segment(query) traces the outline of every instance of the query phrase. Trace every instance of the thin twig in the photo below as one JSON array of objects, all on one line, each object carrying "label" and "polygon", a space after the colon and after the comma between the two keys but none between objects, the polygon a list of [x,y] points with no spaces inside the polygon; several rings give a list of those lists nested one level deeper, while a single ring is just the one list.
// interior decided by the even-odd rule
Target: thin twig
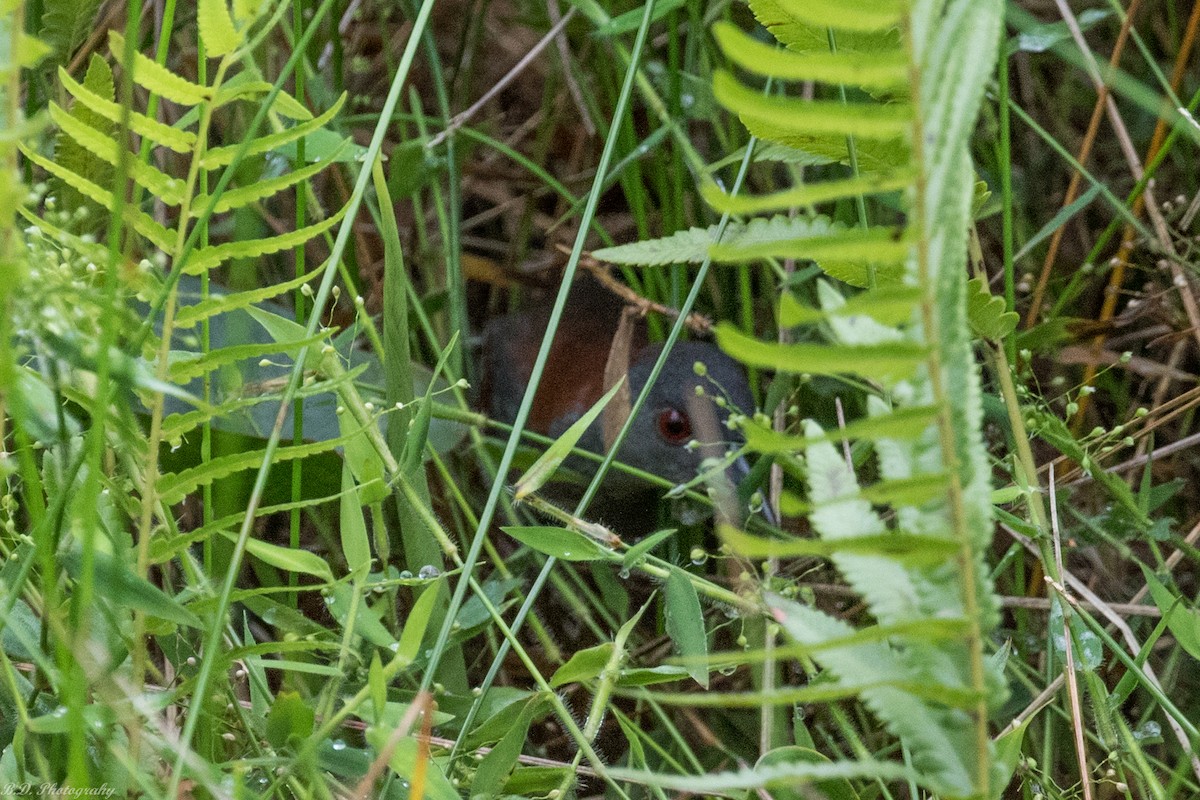
[{"label": "thin twig", "polygon": [[558,34],[573,17],[576,9],[572,8],[551,28],[533,48],[527,53],[498,81],[490,88],[472,105],[452,118],[445,129],[431,138],[427,144],[427,149],[434,149],[460,127],[474,117],[492,98],[506,87],[532,63],[546,46],[550,44]]},{"label": "thin twig", "polygon": [[[1072,635],[1070,626],[1071,612],[1069,606],[1062,605],[1063,619],[1064,666],[1072,723],[1073,734],[1084,800],[1092,800],[1093,795],[1087,760],[1087,752],[1081,703],[1073,651]],[[1051,467],[1048,484],[1052,539],[1057,570],[1060,575],[1064,574],[1061,551],[1061,540],[1057,509],[1055,478],[1053,467]]]}]

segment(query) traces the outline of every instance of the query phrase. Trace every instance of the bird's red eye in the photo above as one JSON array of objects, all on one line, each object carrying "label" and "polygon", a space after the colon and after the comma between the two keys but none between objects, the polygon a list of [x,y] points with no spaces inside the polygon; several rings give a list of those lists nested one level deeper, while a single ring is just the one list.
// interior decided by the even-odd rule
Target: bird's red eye
[{"label": "bird's red eye", "polygon": [[666,441],[672,444],[681,444],[691,438],[692,434],[691,424],[687,415],[674,408],[667,408],[660,412],[657,421],[659,435]]}]

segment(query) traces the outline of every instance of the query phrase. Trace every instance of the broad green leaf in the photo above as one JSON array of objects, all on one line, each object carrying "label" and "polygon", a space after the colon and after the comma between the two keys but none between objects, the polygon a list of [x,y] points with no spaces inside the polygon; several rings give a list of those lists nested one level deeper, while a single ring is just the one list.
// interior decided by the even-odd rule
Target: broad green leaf
[{"label": "broad green leaf", "polygon": [[969,324],[977,335],[993,341],[1001,341],[1015,330],[1020,316],[1015,312],[1007,311],[1005,299],[991,295],[984,280],[980,278],[974,278],[967,282],[967,311]]},{"label": "broad green leaf", "polygon": [[610,642],[605,642],[593,647],[578,651],[571,655],[567,662],[558,668],[550,679],[549,684],[553,689],[571,683],[579,683],[591,680],[600,675],[611,659],[614,651],[614,644]]},{"label": "broad green leaf", "polygon": [[[257,559],[285,572],[310,575],[320,578],[329,583],[335,580],[328,562],[316,554],[303,549],[297,550],[250,537],[247,541],[246,550]],[[221,530],[221,534],[231,541],[237,541],[237,535],[229,531]]]},{"label": "broad green leaf", "polygon": [[665,625],[667,633],[674,643],[680,657],[687,660],[685,666],[692,678],[704,688],[708,688],[709,680],[706,659],[708,651],[707,635],[702,611],[697,593],[687,573],[679,567],[672,566],[667,578],[664,596],[665,608]]},{"label": "broad green leaf", "polygon": [[[275,133],[253,139],[246,147],[245,158],[276,150],[309,134],[320,129],[337,115],[345,101],[347,95],[343,92],[330,108],[325,112],[312,119]],[[213,169],[231,164],[242,145],[238,144],[214,148],[207,151],[200,162],[205,169]]]},{"label": "broad green leaf", "polygon": [[[591,34],[594,38],[603,39],[637,30],[640,26],[644,15],[643,9],[639,7],[618,15],[614,17],[606,23],[596,28]],[[663,0],[655,3],[655,7],[651,13],[651,23],[656,22],[672,12],[684,6],[687,0]]]},{"label": "broad green leaf", "polygon": [[616,681],[616,685],[624,687],[637,687],[655,685],[675,682],[690,677],[690,671],[683,666],[669,665],[660,665],[652,668],[630,668],[621,670]]},{"label": "broad green leaf", "polygon": [[[770,794],[773,800],[807,800],[814,793],[825,800],[858,800],[859,796],[847,778],[814,781],[810,789],[804,786],[804,789],[781,786],[773,789]],[[818,751],[810,748],[792,745],[776,748],[765,753],[755,765],[755,769],[779,765],[832,763],[830,759]]]},{"label": "broad green leaf", "polygon": [[1175,638],[1180,647],[1194,659],[1200,662],[1200,614],[1196,609],[1188,607],[1183,600],[1177,598],[1158,578],[1151,570],[1142,564],[1142,570],[1153,600],[1166,619],[1167,628]]},{"label": "broad green leaf", "polygon": [[[1073,34],[1065,21],[1054,21],[1027,26],[1008,42],[1005,52],[1006,57],[1021,51],[1033,53],[1039,53],[1047,51],[1059,44],[1070,41]],[[1085,32],[1100,22],[1112,16],[1114,12],[1110,9],[1098,8],[1087,8],[1078,14],[1075,21],[1081,31]]]},{"label": "broad green leaf", "polygon": [[282,691],[276,697],[266,718],[265,735],[268,742],[277,749],[288,747],[297,747],[313,733],[315,719],[315,709],[295,691]]},{"label": "broad green leaf", "polygon": [[[130,130],[150,140],[153,144],[165,147],[175,152],[190,155],[196,144],[196,134],[166,125],[146,115],[130,111],[128,117]],[[58,75],[63,87],[79,102],[98,115],[114,123],[120,123],[125,113],[117,103],[102,97],[76,82],[65,69],[60,68]]]},{"label": "broad green leaf", "polygon": [[[389,768],[406,783],[410,784],[417,769],[418,758],[422,758],[420,745],[415,735],[410,735],[400,740],[392,751],[388,763]],[[424,762],[425,785],[424,800],[461,800],[459,793],[446,777],[442,768],[436,760],[426,758]],[[391,726],[381,725],[368,727],[367,740],[377,753],[383,753],[394,730]]]},{"label": "broad green leaf", "polygon": [[428,626],[438,600],[439,593],[433,585],[420,592],[405,620],[396,651],[396,656],[408,663],[412,663],[417,657]]},{"label": "broad green leaf", "polygon": [[225,0],[198,0],[197,11],[197,19],[200,35],[209,57],[219,57],[229,54],[242,43],[242,36],[235,27]]},{"label": "broad green leaf", "polygon": [[272,237],[243,241],[236,241],[197,249],[186,263],[184,269],[186,274],[201,274],[231,259],[238,258],[255,258],[293,248],[303,244],[327,231],[339,222],[347,211],[348,206],[343,206],[333,215],[315,224]]},{"label": "broad green leaf", "polygon": [[637,566],[645,556],[655,549],[660,543],[676,534],[676,529],[665,529],[656,532],[639,540],[627,550],[622,559],[622,568],[628,570]]},{"label": "broad green leaf", "polygon": [[378,722],[384,712],[387,700],[387,681],[384,673],[379,651],[374,651],[372,655],[368,671],[367,684],[369,688],[376,722]]},{"label": "broad green leaf", "polygon": [[566,561],[587,561],[608,560],[610,552],[582,533],[564,528],[548,526],[508,526],[501,529],[522,543],[541,553]]},{"label": "broad green leaf", "polygon": [[304,105],[291,95],[281,90],[272,102],[272,111],[293,120],[302,121],[312,120],[313,115]]},{"label": "broad green leaf", "polygon": [[[372,607],[366,602],[369,595],[361,587],[357,580],[353,585],[342,582],[337,582],[325,596],[326,606],[331,615],[342,628],[347,629],[353,621],[353,632],[367,642],[389,652],[394,652],[398,646],[397,640],[383,623],[380,610]],[[389,608],[385,603],[381,608]]]},{"label": "broad green leaf", "polygon": [[514,723],[499,741],[477,766],[474,779],[471,785],[471,798],[493,798],[498,796],[504,788],[505,780],[516,765],[529,732],[530,725],[540,713],[542,696],[536,696],[528,701]]},{"label": "broad green leaf", "polygon": [[516,483],[514,491],[514,499],[520,501],[528,495],[539,490],[550,479],[561,464],[576,446],[587,430],[598,417],[624,384],[624,377],[615,383],[595,404],[550,445],[542,455],[525,472]]},{"label": "broad green leaf", "polygon": [[484,719],[471,731],[464,736],[461,747],[468,752],[499,741],[510,728],[530,702],[537,702],[543,715],[551,706],[548,693],[540,692],[533,692],[513,687],[493,687],[485,694],[480,707],[480,717]]},{"label": "broad green leaf", "polygon": [[[135,49],[132,70],[134,81],[151,92],[178,104],[189,106],[195,106],[212,98],[212,89],[192,82],[182,77]],[[110,52],[118,63],[123,62],[126,43],[124,37],[114,29],[109,29],[108,34],[108,46]]]},{"label": "broad green leaf", "polygon": [[768,124],[788,133],[851,136],[864,139],[886,140],[910,135],[914,124],[913,108],[905,103],[843,103],[835,101],[810,101],[768,96],[744,86],[728,72],[719,71],[714,74],[714,96],[720,104],[737,114],[744,120]]},{"label": "broad green leaf", "polygon": [[342,494],[339,514],[341,543],[350,573],[357,575],[361,572],[364,577],[371,564],[371,551],[369,537],[356,484],[348,464],[344,462],[342,473]]},{"label": "broad green leaf", "polygon": [[826,375],[853,374],[872,379],[891,381],[912,376],[923,362],[926,350],[922,346],[906,341],[873,346],[847,347],[810,344],[782,344],[766,342],[747,336],[730,323],[719,323],[714,330],[720,347],[736,359],[750,365],[784,372]]},{"label": "broad green leaf", "polygon": [[[141,611],[152,617],[194,628],[202,628],[205,624],[197,615],[145,579],[138,576],[121,560],[106,552],[95,551],[93,555],[93,579],[106,600],[120,607]],[[62,564],[67,574],[79,581],[82,574],[82,554],[76,549],[62,556]]]},{"label": "broad green leaf", "polygon": [[906,84],[909,77],[909,64],[904,52],[899,50],[886,50],[875,52],[861,52],[850,50],[834,52],[809,51],[795,52],[765,44],[744,33],[730,22],[720,21],[713,28],[713,35],[726,56],[740,67],[752,73],[784,80],[809,81],[856,86],[866,89],[889,90]]}]

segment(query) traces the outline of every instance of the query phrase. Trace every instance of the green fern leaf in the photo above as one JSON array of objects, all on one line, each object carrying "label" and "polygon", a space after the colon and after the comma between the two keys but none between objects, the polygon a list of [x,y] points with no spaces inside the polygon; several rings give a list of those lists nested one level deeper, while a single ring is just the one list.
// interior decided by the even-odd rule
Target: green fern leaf
[{"label": "green fern leaf", "polygon": [[[132,71],[134,81],[148,90],[180,105],[193,106],[210,99],[213,94],[210,88],[193,83],[176,74],[164,66],[149,58],[139,51],[135,50]],[[126,44],[123,36],[115,30],[110,30],[108,40],[109,51],[117,62],[121,62],[124,58]]]},{"label": "green fern leaf", "polygon": [[[120,158],[120,148],[116,141],[104,133],[79,120],[59,107],[55,102],[49,104],[49,117],[81,147],[94,157],[113,167],[118,165]],[[167,205],[177,205],[182,201],[184,183],[135,158],[129,158],[126,166],[133,180]]]},{"label": "green fern leaf", "polygon": [[182,384],[229,364],[250,359],[258,359],[273,355],[290,355],[299,351],[302,347],[315,344],[328,338],[326,333],[318,333],[311,337],[283,343],[275,342],[235,345],[218,349],[202,355],[176,353],[169,370],[169,375],[172,381]]},{"label": "green fern leaf", "polygon": [[[278,407],[287,378],[282,375],[276,379],[255,384],[245,384],[226,388],[227,395],[240,391],[246,395],[233,396],[210,409],[197,409],[168,416],[163,421],[163,441],[176,442],[207,422],[215,422],[215,427],[258,436],[266,435],[254,422],[230,422],[235,416],[264,403],[275,403]],[[296,400],[339,392],[348,388],[367,368],[365,364],[328,379],[303,383],[294,394]],[[278,391],[267,391],[272,388]]]},{"label": "green fern leaf", "polygon": [[799,374],[834,375],[852,373],[889,383],[913,375],[924,362],[928,350],[923,346],[909,342],[896,342],[874,346],[840,347],[815,344],[782,344],[762,341],[746,335],[730,323],[719,323],[714,330],[718,345],[736,359],[751,365]]},{"label": "green fern leaf", "polygon": [[[55,161],[66,169],[101,187],[111,187],[113,183],[113,172],[109,162],[92,157],[76,139],[60,131],[55,141]],[[98,96],[111,102],[116,97],[112,72],[107,62],[97,54],[91,55],[83,84]],[[79,123],[97,131],[106,141],[113,141],[115,125],[107,119],[95,113],[81,103],[75,102],[71,110],[71,117]],[[82,194],[62,181],[57,181],[59,198],[65,210],[72,211],[89,203]]]},{"label": "green fern leaf", "polygon": [[97,13],[102,0],[43,0],[41,26],[39,37],[54,50],[54,63],[61,64],[69,60],[79,46],[94,28]]},{"label": "green fern leaf", "polygon": [[273,237],[253,240],[231,242],[199,249],[193,255],[184,267],[186,274],[200,274],[219,265],[227,260],[235,258],[256,258],[296,247],[321,234],[330,229],[339,222],[346,212],[345,206],[334,215],[318,223]]},{"label": "green fern leaf", "polygon": [[781,328],[815,324],[836,316],[850,317],[864,316],[884,325],[896,325],[911,321],[914,309],[921,296],[919,287],[898,285],[877,286],[870,293],[860,293],[835,305],[825,301],[822,291],[822,309],[814,309],[804,306],[790,293],[785,293],[780,297],[779,322]]},{"label": "green fern leaf", "polygon": [[728,72],[718,70],[713,79],[714,96],[721,105],[736,113],[748,124],[752,122],[766,124],[791,134],[836,135],[878,140],[887,140],[911,134],[914,121],[912,107],[905,103],[843,103],[835,101],[808,101],[768,96],[744,86]]},{"label": "green fern leaf", "polygon": [[[322,171],[337,159],[350,143],[350,139],[345,139],[339,147],[329,156],[322,160],[276,177],[256,182],[247,186],[224,192],[219,199],[213,209],[216,214],[244,207],[264,199],[305,181]],[[198,195],[194,202],[194,216],[198,216],[206,208],[209,199],[207,195]]]},{"label": "green fern leaf", "polygon": [[[131,131],[148,138],[151,142],[182,154],[191,154],[196,142],[196,137],[193,133],[173,128],[138,112],[129,112],[129,126]],[[58,74],[63,87],[79,102],[96,114],[116,124],[122,119],[123,111],[118,104],[102,97],[73,80],[65,69],[60,68]]]},{"label": "green fern leaf", "polygon": [[[784,4],[777,0],[748,0],[755,18],[791,51],[827,51],[829,47],[829,27],[821,23],[814,24],[805,21],[812,15],[805,8],[795,9],[797,4],[803,4],[803,0]],[[893,27],[867,31],[842,29],[835,31],[838,51],[877,52],[900,49],[901,43],[898,29]]]},{"label": "green fern leaf", "polygon": [[759,42],[729,22],[718,22],[713,29],[713,34],[726,57],[749,72],[784,80],[809,81],[856,86],[866,89],[889,90],[905,85],[908,79],[908,62],[902,50],[860,51],[851,50],[834,52],[816,50],[800,52],[784,50]]},{"label": "green fern leaf", "polygon": [[324,270],[323,265],[307,273],[285,282],[270,285],[256,289],[215,296],[191,305],[183,305],[178,310],[175,322],[176,329],[187,329],[206,319],[238,309],[258,304],[293,290],[312,280]]},{"label": "green fern leaf", "polygon": [[[597,250],[592,254],[595,258],[615,264],[646,266],[658,266],[676,263],[701,263],[707,255],[720,227],[715,225],[704,228],[693,228],[656,240],[638,242]],[[768,219],[753,219],[748,224],[732,223],[727,226],[723,241],[751,246],[769,242],[824,235],[836,229],[834,225],[827,217],[804,218],[779,215]]]},{"label": "green fern leaf", "polygon": [[[889,729],[909,743],[920,781],[932,790],[947,797],[970,797],[974,789],[973,765],[962,758],[959,743],[972,737],[972,722],[969,714],[936,705],[894,685],[907,679],[919,684],[923,676],[915,676],[893,650],[883,643],[865,643],[839,648],[822,649],[814,657],[817,662],[831,671],[841,683],[869,686],[861,691],[864,702]],[[812,645],[853,635],[853,627],[822,612],[781,598],[771,597],[770,603],[789,638],[799,643]]]},{"label": "green fern leaf", "polygon": [[717,212],[743,215],[808,206],[859,196],[899,190],[910,186],[914,176],[911,170],[896,170],[837,180],[801,184],[792,188],[767,195],[730,195],[712,183],[704,183],[701,188],[704,199]]},{"label": "green fern leaf", "polygon": [[[757,119],[743,118],[742,122],[751,133],[768,143],[788,148],[788,150],[806,157],[813,163],[838,163],[849,166],[850,160],[846,137],[834,134],[818,135],[787,130]],[[881,172],[893,172],[909,163],[911,154],[907,139],[900,137],[882,140],[866,139],[856,140],[856,155],[860,173]]]},{"label": "green fern leaf", "polygon": [[888,228],[841,230],[826,236],[804,236],[774,239],[765,238],[755,241],[748,237],[736,237],[712,246],[709,251],[715,261],[727,263],[737,263],[769,257],[790,258],[815,261],[831,276],[856,286],[865,286],[869,284],[870,269],[866,265],[874,265],[877,282],[890,282],[899,278],[912,250],[913,231]]},{"label": "green fern leaf", "polygon": [[974,278],[967,283],[967,312],[969,321],[974,332],[981,337],[995,341],[1002,340],[1014,331],[1019,320],[1018,313],[1007,311],[1004,299],[990,294],[986,282],[980,278]]},{"label": "green fern leaf", "polygon": [[[111,211],[116,206],[111,192],[98,186],[89,180],[66,169],[58,164],[35,153],[22,145],[18,145],[21,152],[28,159],[79,192],[84,196]],[[174,246],[174,238],[171,233],[144,212],[128,205],[123,205],[123,219],[139,233],[160,249],[168,251]]]},{"label": "green fern leaf", "polygon": [[[249,157],[276,150],[309,134],[320,129],[334,118],[344,103],[347,95],[343,93],[327,111],[312,119],[276,133],[254,139],[248,144],[245,156]],[[211,149],[202,157],[201,165],[209,170],[230,164],[242,145],[231,145]]]},{"label": "green fern leaf", "polygon": [[197,19],[200,36],[209,57],[221,57],[234,51],[242,42],[242,36],[235,27],[225,0],[199,0],[197,10]]},{"label": "green fern leaf", "polygon": [[[252,450],[219,457],[198,466],[176,473],[166,473],[159,478],[157,489],[160,500],[167,505],[174,505],[201,487],[211,484],[215,480],[240,472],[261,467],[265,454],[264,450]],[[325,441],[276,448],[273,458],[279,463],[331,451],[344,444],[358,433]]]},{"label": "green fern leaf", "polygon": [[776,0],[779,6],[794,19],[817,28],[831,28],[850,31],[869,32],[893,29],[899,25],[909,4],[904,0]]}]

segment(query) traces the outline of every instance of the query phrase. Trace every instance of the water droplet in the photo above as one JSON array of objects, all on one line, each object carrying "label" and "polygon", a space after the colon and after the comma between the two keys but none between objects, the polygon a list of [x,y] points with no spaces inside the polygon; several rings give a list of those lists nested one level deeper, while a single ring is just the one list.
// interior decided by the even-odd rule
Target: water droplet
[{"label": "water droplet", "polygon": [[404,580],[410,579],[413,577],[413,573],[407,569],[403,570],[399,573],[399,579]]},{"label": "water droplet", "polygon": [[702,548],[696,547],[691,550],[690,556],[692,564],[699,566],[705,564],[709,557],[708,553]]},{"label": "water droplet", "polygon": [[618,573],[620,578],[624,580],[630,578],[630,570],[623,568]]},{"label": "water droplet", "polygon": [[426,565],[420,568],[418,575],[419,579],[428,580],[438,577],[440,575],[440,571],[432,565]]},{"label": "water droplet", "polygon": [[331,748],[335,751],[342,751],[346,749],[347,745],[343,740],[334,740],[331,744]]}]

